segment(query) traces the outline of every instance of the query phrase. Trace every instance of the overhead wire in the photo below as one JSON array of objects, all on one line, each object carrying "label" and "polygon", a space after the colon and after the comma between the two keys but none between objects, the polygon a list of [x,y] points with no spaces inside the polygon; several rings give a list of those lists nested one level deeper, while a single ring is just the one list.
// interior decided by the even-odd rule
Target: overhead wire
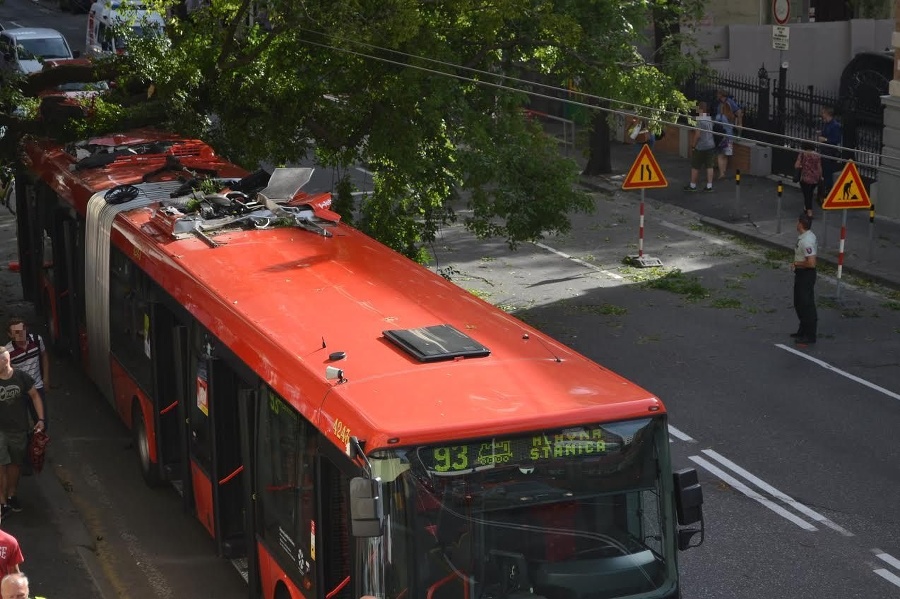
[{"label": "overhead wire", "polygon": [[[678,121],[692,117],[683,113],[659,107],[648,106],[617,99],[519,78],[505,74],[487,71],[359,41],[300,27],[300,31],[382,52],[492,78],[504,83],[495,83],[445,70],[434,69],[334,45],[301,38],[303,43],[363,58],[443,76],[479,85],[523,94],[533,97],[552,100],[566,104],[626,117],[651,115],[651,119],[657,123],[693,131],[704,130],[697,125]],[[880,164],[881,154],[768,131],[750,127],[741,127],[742,135],[726,134],[721,135],[732,140],[742,139],[745,132],[783,142],[778,143],[756,139],[747,139],[756,145],[773,149],[797,151],[796,145],[808,142],[837,153],[852,152],[856,157],[874,160],[874,164],[868,161],[861,163],[878,171],[900,176],[900,170]],[[618,107],[600,105],[507,85],[511,82],[571,95],[595,102],[605,102]],[[828,155],[827,159],[842,163],[851,162],[852,158]],[[663,115],[673,117],[668,120],[659,117]]]}]

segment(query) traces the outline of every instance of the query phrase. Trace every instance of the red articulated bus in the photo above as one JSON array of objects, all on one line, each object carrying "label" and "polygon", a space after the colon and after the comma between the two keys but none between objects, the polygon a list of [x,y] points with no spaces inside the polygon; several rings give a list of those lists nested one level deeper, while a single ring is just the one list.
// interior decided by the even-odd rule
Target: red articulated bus
[{"label": "red articulated bus", "polygon": [[303,193],[311,169],[279,169],[250,173],[221,159],[207,144],[147,129],[65,145],[34,139],[26,141],[17,174],[17,217],[22,288],[44,319],[53,346],[77,360],[133,433],[143,476],[149,484],[170,483],[183,494],[184,504],[216,540],[220,555],[242,563],[252,597],[307,599],[447,599],[679,597],[677,551],[702,542],[702,493],[694,470],[672,471],[665,407],[657,397],[355,230],[330,211],[330,195]]}]

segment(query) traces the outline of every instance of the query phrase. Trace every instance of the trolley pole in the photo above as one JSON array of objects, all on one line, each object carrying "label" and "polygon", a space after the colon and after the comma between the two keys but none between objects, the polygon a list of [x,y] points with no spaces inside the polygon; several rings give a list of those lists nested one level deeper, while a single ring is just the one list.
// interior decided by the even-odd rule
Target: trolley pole
[{"label": "trolley pole", "polygon": [[777,224],[776,233],[779,234],[782,232],[782,206],[783,184],[781,180],[779,180],[776,187],[777,195],[777,213],[776,211]]}]

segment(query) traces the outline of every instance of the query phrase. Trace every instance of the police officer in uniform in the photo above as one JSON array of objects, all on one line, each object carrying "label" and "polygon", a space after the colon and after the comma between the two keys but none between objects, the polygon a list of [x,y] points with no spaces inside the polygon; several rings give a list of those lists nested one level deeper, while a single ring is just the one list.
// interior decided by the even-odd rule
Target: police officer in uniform
[{"label": "police officer in uniform", "polygon": [[791,270],[794,272],[794,305],[800,324],[796,333],[791,334],[796,344],[802,345],[812,344],[816,342],[817,332],[817,312],[814,293],[816,278],[817,238],[811,230],[812,218],[804,212],[800,214],[796,227],[798,238]]}]

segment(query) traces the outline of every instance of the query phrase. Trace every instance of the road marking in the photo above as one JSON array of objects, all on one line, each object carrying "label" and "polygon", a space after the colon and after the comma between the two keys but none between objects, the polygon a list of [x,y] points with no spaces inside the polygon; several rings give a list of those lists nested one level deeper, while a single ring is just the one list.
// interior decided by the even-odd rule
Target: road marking
[{"label": "road marking", "polygon": [[766,492],[816,521],[828,527],[845,536],[855,536],[853,534],[822,515],[765,482],[712,449],[706,449],[702,452],[762,490]]},{"label": "road marking", "polygon": [[894,399],[900,400],[900,394],[896,393],[868,381],[838,368],[828,363],[813,357],[803,352],[787,346],[783,344],[774,344],[779,348],[794,354],[812,362],[826,369],[836,373],[849,379],[886,395]]},{"label": "road marking", "polygon": [[818,530],[815,526],[795,515],[774,502],[764,497],[706,460],[699,456],[690,456],[689,459],[716,476],[750,498],[768,508],[774,512],[800,527],[808,531],[814,531]]},{"label": "road marking", "polygon": [[361,167],[357,167],[359,166],[355,167],[356,170],[365,174],[369,176],[373,176],[375,175],[371,172]]},{"label": "road marking", "polygon": [[669,432],[674,436],[680,440],[685,442],[696,443],[696,440],[695,440],[685,433],[681,431],[673,426],[669,425]]},{"label": "road marking", "polygon": [[608,271],[558,250],[539,242],[534,242],[534,245],[563,258],[571,261],[617,280],[624,280],[622,276],[610,271]]},{"label": "road marking", "polygon": [[889,554],[885,553],[879,553],[875,555],[879,559],[900,570],[900,561]]},{"label": "road marking", "polygon": [[873,572],[898,587],[900,587],[900,576],[898,576],[885,569],[877,569],[873,571]]}]

